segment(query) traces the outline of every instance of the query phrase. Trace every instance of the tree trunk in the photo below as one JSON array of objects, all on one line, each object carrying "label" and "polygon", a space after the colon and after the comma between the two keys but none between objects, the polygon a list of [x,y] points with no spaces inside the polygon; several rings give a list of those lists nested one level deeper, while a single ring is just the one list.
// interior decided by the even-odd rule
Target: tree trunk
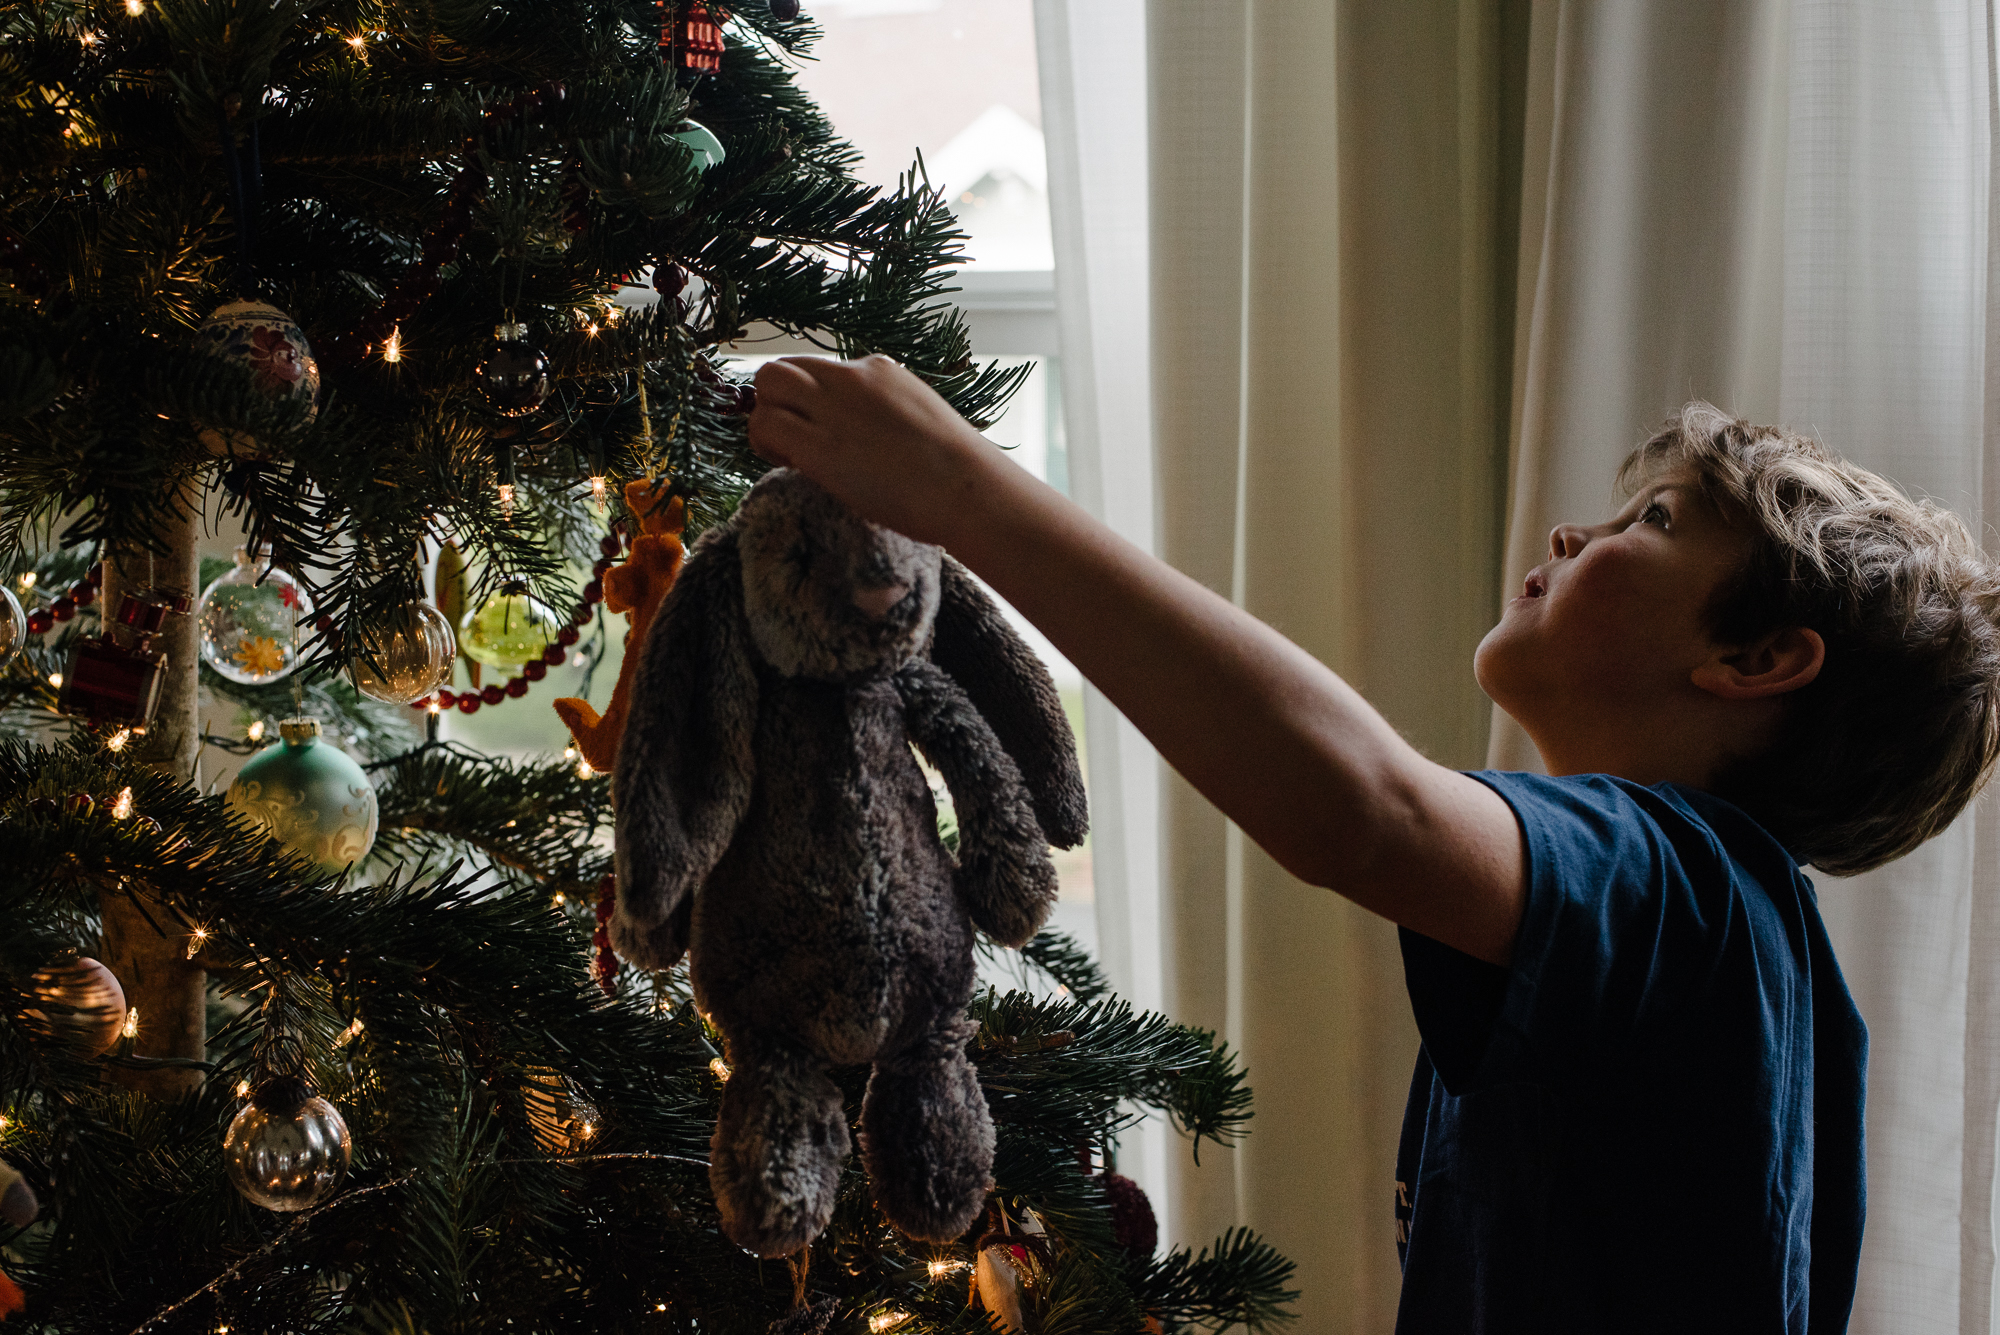
[{"label": "tree trunk", "polygon": [[[133,1052],[138,1056],[202,1059],[205,1054],[205,973],[190,960],[187,932],[160,904],[148,900],[140,887],[132,886],[144,905],[125,892],[110,889],[102,894],[103,961],[124,987],[128,1005],[139,1012]],[[162,774],[192,783],[198,747],[197,635],[193,616],[168,616],[157,641],[168,661],[156,714],[146,733],[130,743],[133,757]],[[154,534],[163,551],[132,547],[113,550],[105,560],[102,611],[109,626],[122,595],[151,589],[197,593],[196,504],[191,487],[183,491],[184,512],[162,522]],[[154,1096],[173,1097],[198,1087],[203,1073],[190,1067],[137,1071],[112,1068],[116,1082]],[[129,632],[116,631],[122,642],[129,642]]]}]

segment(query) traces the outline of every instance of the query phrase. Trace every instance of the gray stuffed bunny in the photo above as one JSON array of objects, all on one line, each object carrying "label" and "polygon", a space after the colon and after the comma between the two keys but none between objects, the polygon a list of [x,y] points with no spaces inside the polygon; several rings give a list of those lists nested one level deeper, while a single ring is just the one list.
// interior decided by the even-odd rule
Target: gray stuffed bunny
[{"label": "gray stuffed bunny", "polygon": [[[617,905],[610,936],[619,953],[645,967],[666,968],[691,948],[696,1001],[724,1036],[730,1073],[712,1143],[710,1176],[726,1234],[760,1256],[790,1255],[827,1225],[850,1136],[830,1065],[874,1063],[859,1123],[863,1154],[879,1208],[908,1236],[945,1242],[967,1231],[985,1204],[995,1147],[991,1116],[965,1049],[973,1029],[964,1012],[974,986],[973,927],[1012,947],[1026,943],[1042,926],[1057,892],[1047,845],[1076,846],[1088,822],[1072,737],[1050,676],[967,572],[938,549],[862,521],[802,474],[779,468],[755,485],[733,518],[701,539],[649,630],[616,767]],[[961,834],[956,860],[939,841],[933,798],[909,745],[915,742],[952,792]]]}]

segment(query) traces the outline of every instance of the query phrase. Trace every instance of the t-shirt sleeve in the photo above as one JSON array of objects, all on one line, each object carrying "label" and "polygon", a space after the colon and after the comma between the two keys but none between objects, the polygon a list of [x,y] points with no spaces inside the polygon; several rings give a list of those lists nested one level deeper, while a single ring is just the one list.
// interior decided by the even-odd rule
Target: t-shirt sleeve
[{"label": "t-shirt sleeve", "polygon": [[1647,1031],[1673,1015],[1713,973],[1736,910],[1734,879],[1728,857],[1705,822],[1657,792],[1601,775],[1552,778],[1513,772],[1474,773],[1510,803],[1525,836],[1528,882],[1526,906],[1510,967],[1483,962],[1406,929],[1401,934],[1407,986],[1425,1047],[1446,1089],[1455,1096],[1511,1081],[1559,1083],[1581,1078],[1646,1041]]}]

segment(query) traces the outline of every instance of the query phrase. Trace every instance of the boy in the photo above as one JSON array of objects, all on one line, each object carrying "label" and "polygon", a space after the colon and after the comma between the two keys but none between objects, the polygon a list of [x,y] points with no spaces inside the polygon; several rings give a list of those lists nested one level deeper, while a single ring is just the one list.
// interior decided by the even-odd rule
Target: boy
[{"label": "boy", "polygon": [[1880,865],[1944,828],[1986,779],[2000,738],[2000,582],[1958,520],[1794,436],[1691,404],[1630,459],[1621,478],[1632,498],[1610,522],[1562,528],[1474,659],[1479,684],[1534,740],[1552,776],[1454,773],[1421,757],[1341,679],[1265,625],[1121,540],[1011,464],[913,375],[874,357],[857,363],[781,360],[761,370],[750,441],[764,457],[802,469],[867,518],[949,549],[1040,627],[1186,778],[1297,877],[1335,890],[1401,925],[1408,986],[1423,1040],[1397,1169],[1402,1332],[1839,1332],[1852,1302],[1863,1214],[1862,1108],[1866,1037],[1797,862],[1845,873]]}]

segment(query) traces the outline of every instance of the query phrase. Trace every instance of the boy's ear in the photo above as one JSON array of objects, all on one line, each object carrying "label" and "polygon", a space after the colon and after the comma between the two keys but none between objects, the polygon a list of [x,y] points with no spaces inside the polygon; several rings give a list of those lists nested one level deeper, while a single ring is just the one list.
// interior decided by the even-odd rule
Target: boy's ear
[{"label": "boy's ear", "polygon": [[1691,678],[1694,685],[1724,700],[1752,700],[1777,696],[1800,689],[1815,680],[1825,661],[1824,641],[1816,631],[1803,627],[1790,627],[1770,633],[1742,647],[1720,647],[1712,657],[1694,669]]}]

